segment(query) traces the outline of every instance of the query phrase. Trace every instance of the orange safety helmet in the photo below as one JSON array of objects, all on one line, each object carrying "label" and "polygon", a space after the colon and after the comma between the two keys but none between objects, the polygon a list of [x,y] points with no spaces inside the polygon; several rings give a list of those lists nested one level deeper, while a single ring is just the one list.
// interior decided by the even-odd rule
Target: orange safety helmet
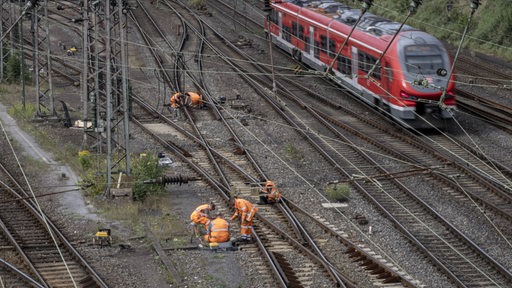
[{"label": "orange safety helmet", "polygon": [[266,180],[265,186],[275,186],[274,182],[273,182],[270,180]]}]

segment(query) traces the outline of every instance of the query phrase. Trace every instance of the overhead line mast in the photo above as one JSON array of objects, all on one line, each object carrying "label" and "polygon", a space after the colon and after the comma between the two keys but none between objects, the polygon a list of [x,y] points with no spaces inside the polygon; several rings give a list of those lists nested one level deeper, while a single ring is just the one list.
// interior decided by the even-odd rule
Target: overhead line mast
[{"label": "overhead line mast", "polygon": [[[452,77],[454,70],[455,65],[458,59],[459,54],[462,47],[462,45],[466,35],[473,16],[476,11],[480,5],[481,4],[479,0],[472,0],[470,5],[471,11],[466,25],[460,41],[457,50],[451,67],[449,72],[448,79]],[[439,104],[442,108],[444,106],[443,102],[447,92],[447,88],[449,84],[449,80],[446,85],[442,90],[442,94],[439,100]]]},{"label": "overhead line mast", "polygon": [[[105,195],[110,196],[110,187],[112,183],[112,174],[120,172],[130,175],[131,171],[131,161],[129,137],[130,133],[129,125],[130,101],[128,78],[127,44],[126,39],[127,23],[128,1],[123,0],[105,1],[95,0],[91,1],[83,0],[83,32],[84,58],[82,80],[82,100],[84,123],[84,147],[96,149],[97,155],[106,154],[106,186]],[[98,157],[98,170],[102,170],[100,161],[101,157]],[[105,143],[106,151],[102,150]]]}]

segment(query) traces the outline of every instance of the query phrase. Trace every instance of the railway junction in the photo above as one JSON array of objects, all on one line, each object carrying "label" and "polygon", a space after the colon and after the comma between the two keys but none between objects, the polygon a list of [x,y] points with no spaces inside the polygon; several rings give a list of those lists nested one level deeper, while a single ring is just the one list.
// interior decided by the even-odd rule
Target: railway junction
[{"label": "railway junction", "polygon": [[[77,2],[49,3],[51,30],[62,38],[56,41],[55,65],[59,65],[55,77],[57,89],[54,94],[39,98],[39,126],[51,126],[56,137],[82,148],[85,132],[89,147],[102,146],[111,158],[106,159],[107,186],[116,187],[120,162],[131,163],[139,154],[164,152],[172,160],[167,167],[166,192],[136,203],[113,195],[112,191],[88,202],[99,211],[100,219],[89,219],[61,211],[61,197],[52,195],[44,205],[87,264],[68,261],[77,280],[63,286],[92,287],[309,287],[508,287],[511,279],[510,242],[510,157],[509,133],[468,113],[461,113],[456,123],[445,131],[411,133],[354,99],[340,96],[343,90],[304,68],[300,75],[293,73],[297,63],[269,44],[261,31],[261,6],[241,1],[209,3],[193,10],[178,2],[154,1],[102,7],[104,13],[112,12],[113,23],[104,22],[97,12],[90,15],[98,25],[86,28]],[[279,205],[261,205],[254,224],[256,240],[228,253],[213,253],[190,245],[189,214],[197,205],[213,201],[225,215],[232,215],[229,198],[235,195],[257,202],[259,185],[265,178],[277,182],[284,199]],[[208,109],[183,108],[184,120],[174,119],[165,105],[173,91],[202,91]],[[72,119],[87,119],[96,113],[94,128],[68,129],[55,122],[47,97],[67,103]],[[38,270],[36,260],[34,269],[21,268],[29,277],[13,276],[13,269],[3,267],[2,273],[29,283],[28,278],[49,280],[51,272]],[[328,197],[328,189],[347,186],[350,192],[346,203],[340,205]],[[112,68],[100,61],[84,70],[84,66],[105,54],[108,49],[114,50]],[[105,94],[95,100],[88,113],[80,110],[85,95]],[[95,42],[94,30],[110,25],[112,35]],[[111,245],[92,245],[93,235],[112,238]],[[55,177],[38,176],[43,186],[56,186]],[[3,250],[16,255],[24,255],[6,240]],[[25,258],[34,260],[37,256],[25,242]],[[19,228],[17,239],[28,239],[28,233]],[[2,204],[22,202],[11,195]],[[236,236],[240,227],[235,221],[231,230]],[[96,51],[93,55],[84,53],[84,46]],[[125,100],[129,89],[130,115]],[[74,53],[67,53],[70,47],[78,47]],[[83,30],[92,30],[83,38]],[[44,65],[35,68],[44,72]],[[40,91],[47,87],[41,82]],[[2,152],[8,154],[7,144]]]}]

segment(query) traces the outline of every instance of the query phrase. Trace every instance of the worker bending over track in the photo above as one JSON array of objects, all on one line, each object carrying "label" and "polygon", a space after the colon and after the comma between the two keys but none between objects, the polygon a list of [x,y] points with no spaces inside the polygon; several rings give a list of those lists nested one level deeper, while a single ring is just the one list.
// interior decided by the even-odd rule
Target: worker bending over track
[{"label": "worker bending over track", "polygon": [[243,199],[234,196],[232,204],[236,211],[231,218],[231,221],[235,220],[240,213],[241,215],[241,221],[240,225],[241,229],[241,241],[252,241],[252,235],[253,231],[252,222],[254,216],[259,209],[253,205],[250,201]]},{"label": "worker bending over track", "polygon": [[197,237],[199,237],[198,225],[204,225],[206,230],[210,221],[210,212],[214,210],[215,210],[215,206],[214,202],[209,204],[204,204],[199,206],[191,213],[190,218],[192,222],[194,235]]},{"label": "worker bending over track", "polygon": [[196,107],[200,109],[201,109],[206,106],[202,98],[202,95],[196,92],[186,92],[185,94],[184,92],[185,98],[185,105],[189,107]]}]

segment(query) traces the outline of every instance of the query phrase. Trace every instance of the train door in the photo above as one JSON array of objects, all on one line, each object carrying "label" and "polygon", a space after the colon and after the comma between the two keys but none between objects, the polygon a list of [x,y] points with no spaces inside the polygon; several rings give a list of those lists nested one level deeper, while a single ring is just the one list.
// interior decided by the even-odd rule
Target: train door
[{"label": "train door", "polygon": [[311,48],[311,44],[314,43],[314,36],[315,28],[314,26],[310,26],[309,29],[309,35],[308,39],[306,43],[306,53],[310,54],[311,55],[312,53]]},{"label": "train door", "polygon": [[278,21],[279,33],[279,37],[282,38],[283,38],[283,29],[282,16],[282,12],[278,12]]},{"label": "train door", "polygon": [[359,64],[358,55],[358,50],[357,48],[352,46],[352,69],[351,74],[352,72],[352,85],[357,88],[360,89],[358,82],[358,68]]},{"label": "train door", "polygon": [[391,88],[392,72],[391,68],[388,63],[385,63],[385,65],[382,65],[381,81],[383,90],[382,93],[382,98],[386,100],[389,98],[390,88]]}]

